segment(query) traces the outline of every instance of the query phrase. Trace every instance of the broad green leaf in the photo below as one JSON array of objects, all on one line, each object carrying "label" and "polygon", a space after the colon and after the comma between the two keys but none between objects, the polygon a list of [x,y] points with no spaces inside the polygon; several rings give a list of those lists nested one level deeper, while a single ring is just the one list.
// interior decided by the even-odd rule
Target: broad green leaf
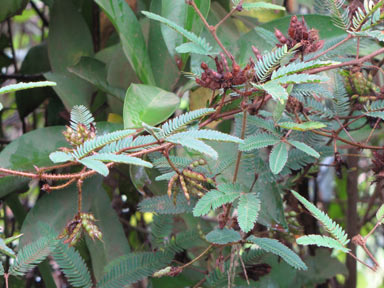
[{"label": "broad green leaf", "polygon": [[13,84],[0,88],[0,94],[3,94],[12,92],[17,91],[34,88],[50,86],[56,86],[56,84],[55,82],[47,81],[41,81],[39,82],[30,82],[26,83],[22,82],[15,84]]},{"label": "broad green leaf", "polygon": [[53,81],[57,83],[57,85],[53,87],[54,90],[67,109],[70,110],[73,106],[78,105],[83,105],[88,107],[90,104],[90,100],[91,96],[94,91],[93,86],[82,79],[74,75],[69,72],[60,73],[52,72],[48,72],[43,74],[48,80]]},{"label": "broad green leaf", "polygon": [[123,116],[124,120],[124,128],[137,128],[142,126],[142,122],[154,126],[162,122],[172,115],[179,105],[179,98],[174,93],[168,92],[157,87],[139,84],[132,84],[128,89],[125,96]]},{"label": "broad green leaf", "polygon": [[286,262],[293,267],[299,270],[307,270],[307,266],[301,259],[299,256],[286,246],[275,239],[265,238],[258,238],[252,235],[246,239],[251,243],[255,244],[261,249],[279,256]]},{"label": "broad green leaf", "polygon": [[241,235],[236,231],[232,229],[224,228],[222,229],[217,229],[210,232],[206,235],[206,240],[212,243],[217,244],[222,244],[222,245],[230,243],[237,242],[241,240]]},{"label": "broad green leaf", "polygon": [[258,2],[254,3],[244,3],[242,4],[242,8],[246,10],[255,9],[259,10],[264,9],[282,10],[284,11],[286,10],[285,7],[278,5],[265,2]]},{"label": "broad green leaf", "polygon": [[384,223],[384,204],[382,204],[379,209],[378,209],[376,213],[376,217],[377,221],[380,221],[380,224]]},{"label": "broad green leaf", "polygon": [[83,17],[72,3],[72,1],[62,0],[55,0],[50,15],[50,21],[48,43],[48,54],[52,70],[52,72],[43,74],[47,79],[59,83],[54,89],[69,111],[75,104],[81,104],[88,106],[94,89],[91,84],[70,73],[67,68],[77,63],[82,56],[93,56],[93,46],[92,37],[88,27]]},{"label": "broad green leaf", "polygon": [[2,22],[13,15],[20,14],[26,6],[28,4],[29,0],[2,0],[1,4],[0,15],[0,22]]},{"label": "broad green leaf", "polygon": [[74,66],[69,67],[68,70],[88,82],[94,85],[99,89],[104,92],[108,94],[116,97],[122,101],[124,100],[125,92],[123,89],[116,87],[111,86],[107,81],[107,76],[106,65],[102,62],[94,58],[90,57],[81,57],[79,62]]},{"label": "broad green leaf", "polygon": [[237,220],[242,231],[246,233],[253,229],[253,228],[258,217],[261,205],[261,203],[258,197],[254,194],[249,193],[241,196],[237,207],[238,215]]},{"label": "broad green leaf", "polygon": [[271,145],[274,145],[280,142],[280,138],[277,137],[271,134],[265,133],[258,133],[258,134],[250,136],[243,141],[245,142],[239,145],[239,150],[244,151],[250,151],[255,149],[259,149],[267,147]]},{"label": "broad green leaf", "polygon": [[286,129],[301,131],[308,131],[322,128],[326,127],[326,125],[320,122],[313,121],[310,121],[302,123],[288,122],[282,122],[278,123],[279,126]]},{"label": "broad green leaf", "polygon": [[[35,171],[34,166],[35,165],[40,167],[52,165],[49,155],[51,152],[57,150],[58,147],[69,147],[62,134],[62,131],[64,131],[65,127],[56,126],[58,127],[49,127],[37,129],[25,134],[13,141],[0,152],[0,158],[1,168],[6,168],[24,171]],[[23,189],[27,190],[26,185],[30,180],[30,179],[11,176],[7,176],[0,178],[0,196],[3,197],[12,192],[19,189]]]},{"label": "broad green leaf", "polygon": [[147,49],[141,27],[135,15],[125,0],[117,0],[113,1],[107,0],[96,0],[96,2],[104,11],[115,27],[119,35],[125,54],[139,78],[144,84],[155,85],[155,80],[152,71],[151,65],[147,51]]},{"label": "broad green leaf", "polygon": [[[105,265],[114,259],[130,252],[130,249],[121,224],[114,210],[111,205],[111,201],[102,186],[102,177],[98,176],[93,177],[85,180],[83,186],[83,212],[92,212],[97,220],[96,224],[101,230],[103,234],[103,241],[92,241],[89,237],[85,236],[86,243],[90,252],[93,271],[97,280],[99,280],[103,274],[103,270]],[[38,222],[44,223],[50,226],[56,233],[60,233],[68,221],[73,218],[77,211],[76,202],[77,204],[77,189],[75,184],[63,190],[54,191],[49,194],[44,195],[29,212],[24,222],[21,230],[24,235],[21,239],[20,247],[24,247],[26,243],[33,241],[41,237],[43,232],[39,227]]]},{"label": "broad green leaf", "polygon": [[321,247],[325,247],[335,249],[348,253],[350,250],[341,244],[341,243],[334,239],[326,236],[318,235],[306,235],[296,239],[296,243],[300,245],[315,245]]},{"label": "broad green leaf", "polygon": [[280,143],[274,146],[270,154],[269,159],[269,165],[271,170],[273,174],[277,174],[281,172],[281,171],[284,167],[287,161],[288,157],[288,152],[286,144],[284,142],[280,142]]},{"label": "broad green leaf", "polygon": [[313,157],[318,158],[320,157],[320,154],[315,150],[313,148],[302,142],[297,141],[293,140],[292,140],[288,142],[298,149]]},{"label": "broad green leaf", "polygon": [[[180,76],[180,72],[175,60],[170,54],[168,50],[167,45],[163,37],[161,30],[161,24],[157,21],[151,21],[150,25],[149,38],[148,42],[153,44],[148,46],[148,51],[152,66],[153,73],[158,87],[164,89],[168,91],[172,91],[174,86],[178,80]],[[162,3],[163,1],[151,1],[150,11],[153,13],[160,14],[161,13]],[[167,73],[164,73],[164,67],[167,67]],[[206,2],[211,2],[209,1],[203,1]]]}]

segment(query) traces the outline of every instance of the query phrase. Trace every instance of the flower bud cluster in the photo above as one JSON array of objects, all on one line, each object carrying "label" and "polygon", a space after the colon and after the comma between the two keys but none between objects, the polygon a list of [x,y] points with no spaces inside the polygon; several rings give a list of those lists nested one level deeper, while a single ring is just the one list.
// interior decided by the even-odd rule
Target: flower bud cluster
[{"label": "flower bud cluster", "polygon": [[86,141],[92,139],[96,136],[95,130],[93,125],[91,125],[89,130],[84,124],[77,124],[77,128],[75,132],[70,126],[66,126],[67,128],[63,133],[64,136],[67,141],[68,142],[73,146],[78,146],[82,144]]}]

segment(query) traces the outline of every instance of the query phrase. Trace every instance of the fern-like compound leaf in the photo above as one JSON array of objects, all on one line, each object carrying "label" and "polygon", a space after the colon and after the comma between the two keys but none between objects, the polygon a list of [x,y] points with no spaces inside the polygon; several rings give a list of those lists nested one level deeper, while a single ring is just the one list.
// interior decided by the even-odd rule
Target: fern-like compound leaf
[{"label": "fern-like compound leaf", "polygon": [[301,123],[291,122],[282,122],[278,123],[279,126],[285,129],[301,131],[308,131],[322,128],[326,127],[326,125],[320,122],[313,121],[310,121]]},{"label": "fern-like compound leaf", "polygon": [[189,138],[198,139],[209,140],[226,142],[241,143],[243,142],[243,140],[237,137],[224,133],[214,130],[200,129],[202,130],[191,130],[174,134],[167,138],[165,139],[168,141],[172,142],[177,141],[177,139]]},{"label": "fern-like compound leaf", "polygon": [[356,31],[365,30],[370,27],[379,20],[376,19],[381,17],[380,16],[380,8],[384,5],[384,1],[379,1],[376,5],[374,1],[370,0],[364,0],[364,6],[362,10],[359,6],[352,18],[352,24],[350,28],[351,31]]},{"label": "fern-like compound leaf", "polygon": [[334,249],[342,251],[346,253],[347,253],[351,250],[344,246],[336,240],[330,237],[319,235],[306,235],[296,239],[297,244],[302,245],[315,245],[319,247],[325,247]]},{"label": "fern-like compound leaf", "polygon": [[325,76],[318,75],[304,74],[291,74],[289,75],[285,75],[271,81],[271,82],[275,82],[281,84],[297,84],[312,83],[316,83],[325,82],[329,80],[329,78]]},{"label": "fern-like compound leaf", "polygon": [[211,209],[214,210],[223,205],[234,202],[238,198],[239,198],[242,192],[244,192],[244,188],[239,184],[221,184],[215,189],[211,190],[201,198],[193,209],[193,213],[195,217],[205,215],[210,212]]},{"label": "fern-like compound leaf", "polygon": [[239,150],[244,151],[252,151],[252,150],[264,148],[269,146],[274,145],[280,142],[280,138],[268,133],[259,133],[255,135],[253,135],[245,139],[243,143],[239,145]]},{"label": "fern-like compound leaf", "polygon": [[201,118],[214,112],[215,112],[215,109],[211,108],[201,108],[203,109],[199,109],[189,112],[185,113],[174,118],[168,121],[161,126],[162,132],[162,134],[158,135],[156,135],[160,138],[164,138],[184,128],[189,124]]},{"label": "fern-like compound leaf", "polygon": [[194,44],[185,43],[190,45],[183,44],[180,48],[182,52],[178,53],[183,53],[198,52],[198,54],[206,55],[210,55],[212,48],[209,44],[205,39],[198,36],[192,32],[188,31],[182,27],[175,23],[159,15],[146,11],[142,11],[143,14],[150,19],[158,21],[168,26],[185,37]]},{"label": "fern-like compound leaf", "polygon": [[54,251],[59,241],[51,237],[43,237],[23,247],[19,252],[14,262],[11,266],[9,270],[10,275],[18,276],[22,276],[32,269],[41,262],[49,255]]},{"label": "fern-like compound leaf", "polygon": [[239,202],[237,207],[238,213],[238,215],[237,220],[242,231],[246,233],[252,230],[258,217],[261,205],[260,199],[254,194],[250,193],[246,194],[244,194],[240,196]]},{"label": "fern-like compound leaf", "polygon": [[53,163],[61,163],[74,160],[73,156],[71,154],[60,151],[56,151],[51,153],[50,153],[49,157]]},{"label": "fern-like compound leaf", "polygon": [[281,243],[276,239],[264,238],[258,238],[252,235],[246,239],[251,243],[255,244],[261,249],[279,256],[288,264],[296,269],[301,270],[307,270],[306,264],[301,260],[299,256],[286,246]]},{"label": "fern-like compound leaf", "polygon": [[1,262],[0,264],[0,276],[3,276],[5,272],[4,269],[3,265],[2,264]]},{"label": "fern-like compound leaf", "polygon": [[70,121],[70,126],[75,132],[77,129],[78,124],[81,124],[87,127],[87,129],[90,129],[90,124],[95,122],[94,118],[91,113],[85,106],[81,105],[77,105],[72,108],[71,112]]},{"label": "fern-like compound leaf", "polygon": [[96,160],[85,158],[83,159],[78,160],[78,162],[82,164],[88,168],[95,171],[100,174],[104,176],[104,177],[108,176],[109,172],[108,166],[103,163],[103,162]]},{"label": "fern-like compound leaf", "polygon": [[90,153],[105,146],[105,145],[110,144],[119,140],[126,137],[135,132],[135,130],[131,130],[127,129],[129,130],[120,130],[109,133],[86,141],[81,145],[77,147],[75,151],[71,155],[77,160],[78,160],[86,156]]},{"label": "fern-like compound leaf", "polygon": [[316,219],[321,222],[321,223],[330,234],[341,244],[345,246],[348,242],[349,244],[348,236],[345,231],[326,214],[322,211],[320,210],[306,199],[296,192],[292,190],[291,191],[293,194]]},{"label": "fern-like compound leaf", "polygon": [[26,83],[22,82],[15,84],[8,85],[4,87],[0,88],[0,95],[3,94],[18,91],[27,89],[43,87],[52,86],[56,86],[56,84],[55,82],[47,81],[42,81],[38,82],[30,82]]},{"label": "fern-like compound leaf", "polygon": [[281,142],[276,145],[273,148],[270,154],[269,159],[269,165],[271,170],[273,174],[277,174],[281,172],[281,171],[284,167],[288,159],[288,152],[286,144],[283,142]]},{"label": "fern-like compound leaf", "polygon": [[240,241],[242,239],[240,233],[232,229],[224,228],[222,229],[217,229],[210,232],[206,235],[206,240],[210,242],[215,244],[219,244],[223,245],[226,244]]},{"label": "fern-like compound leaf", "polygon": [[272,96],[273,99],[278,100],[282,103],[284,103],[285,100],[287,100],[289,95],[287,90],[283,87],[278,82],[274,81],[270,81],[262,85],[254,84],[252,84],[252,85],[257,88],[265,91]]},{"label": "fern-like compound leaf", "polygon": [[347,31],[351,25],[349,17],[349,9],[344,9],[345,1],[346,0],[324,0],[324,3],[331,15],[334,25],[344,30],[345,31]]},{"label": "fern-like compound leaf", "polygon": [[273,51],[266,54],[259,60],[255,63],[255,72],[258,79],[261,82],[265,81],[266,78],[271,75],[274,70],[280,65],[281,60],[285,57],[290,53],[286,44],[283,46]]},{"label": "fern-like compound leaf", "polygon": [[97,288],[122,288],[131,287],[132,284],[146,277],[150,276],[155,272],[163,268],[170,263],[174,255],[169,253],[168,254],[162,253],[143,252],[141,253],[132,253],[114,260],[111,265],[107,265],[105,274],[97,284]]},{"label": "fern-like compound leaf", "polygon": [[74,247],[65,244],[60,241],[52,254],[53,258],[57,263],[64,274],[69,283],[74,287],[78,287],[91,288],[92,284],[90,273],[83,259]]},{"label": "fern-like compound leaf", "polygon": [[154,166],[149,162],[136,157],[132,157],[128,155],[121,154],[117,155],[112,153],[101,153],[99,154],[92,155],[82,159],[83,160],[89,159],[94,160],[96,160],[104,162],[112,162],[119,163],[136,165],[145,167],[150,168]]},{"label": "fern-like compound leaf", "polygon": [[320,154],[315,150],[311,147],[304,143],[299,141],[292,140],[288,142],[298,149],[313,157],[318,158],[320,157]]},{"label": "fern-like compound leaf", "polygon": [[201,237],[199,232],[195,230],[187,230],[189,231],[184,231],[177,234],[176,236],[171,239],[170,243],[165,246],[164,250],[167,252],[176,253],[174,254],[179,253],[186,249],[192,248],[197,246],[201,244],[206,244],[206,241],[202,241],[202,237]]},{"label": "fern-like compound leaf", "polygon": [[218,153],[210,146],[206,144],[202,141],[194,138],[185,137],[183,138],[179,137],[175,137],[173,138],[169,137],[168,139],[167,137],[167,141],[175,144],[179,144],[184,147],[191,149],[206,155],[216,160],[218,157]]},{"label": "fern-like compound leaf", "polygon": [[308,70],[316,68],[337,64],[340,62],[327,61],[313,60],[315,61],[301,62],[294,62],[282,67],[277,70],[273,71],[271,78],[273,80],[282,77],[282,76],[294,74]]}]

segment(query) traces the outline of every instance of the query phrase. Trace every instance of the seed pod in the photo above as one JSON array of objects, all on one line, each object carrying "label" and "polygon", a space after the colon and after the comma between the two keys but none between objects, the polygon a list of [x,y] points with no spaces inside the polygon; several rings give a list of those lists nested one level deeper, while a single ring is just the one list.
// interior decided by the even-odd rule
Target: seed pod
[{"label": "seed pod", "polygon": [[201,67],[203,70],[207,70],[208,69],[208,65],[204,62],[201,63]]},{"label": "seed pod", "polygon": [[80,217],[81,219],[85,219],[93,221],[96,221],[96,219],[95,219],[93,214],[91,213],[80,213]]},{"label": "seed pod", "polygon": [[182,172],[184,176],[197,180],[201,181],[206,182],[207,177],[201,173],[187,169],[184,169]]},{"label": "seed pod", "polygon": [[179,175],[179,178],[182,189],[186,199],[187,199],[188,203],[189,205],[190,203],[190,197],[187,187],[184,177],[181,175]]},{"label": "seed pod", "polygon": [[172,189],[177,178],[178,178],[178,174],[174,175],[169,181],[168,186],[167,193],[169,197],[170,199],[172,195]]}]

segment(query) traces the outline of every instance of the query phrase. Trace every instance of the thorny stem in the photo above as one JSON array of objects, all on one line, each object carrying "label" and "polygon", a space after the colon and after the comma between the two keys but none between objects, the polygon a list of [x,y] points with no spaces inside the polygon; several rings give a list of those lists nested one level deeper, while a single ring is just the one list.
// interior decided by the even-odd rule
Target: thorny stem
[{"label": "thorny stem", "polygon": [[369,60],[376,56],[381,54],[384,53],[384,48],[380,48],[374,52],[361,58],[337,64],[326,66],[321,67],[312,69],[311,70],[307,70],[306,73],[311,74],[319,73],[322,72],[338,68],[346,66],[350,66],[357,65],[364,63],[364,62]]},{"label": "thorny stem", "polygon": [[80,214],[82,210],[82,189],[83,179],[81,178],[77,181],[78,195],[78,214]]}]

